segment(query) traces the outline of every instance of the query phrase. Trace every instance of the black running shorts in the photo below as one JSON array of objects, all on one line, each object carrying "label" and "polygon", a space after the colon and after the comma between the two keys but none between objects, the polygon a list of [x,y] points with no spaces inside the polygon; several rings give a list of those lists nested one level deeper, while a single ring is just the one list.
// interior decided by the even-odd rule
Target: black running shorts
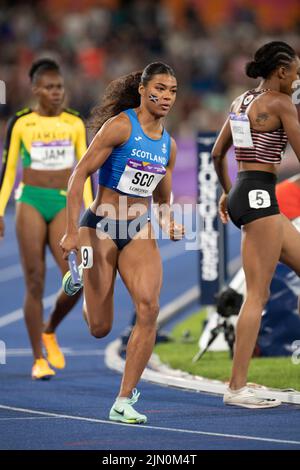
[{"label": "black running shorts", "polygon": [[275,189],[277,178],[275,174],[269,172],[259,171],[242,171],[239,172],[235,183],[228,194],[228,212],[231,220],[238,228],[257,219],[273,215],[280,214],[275,192]]}]

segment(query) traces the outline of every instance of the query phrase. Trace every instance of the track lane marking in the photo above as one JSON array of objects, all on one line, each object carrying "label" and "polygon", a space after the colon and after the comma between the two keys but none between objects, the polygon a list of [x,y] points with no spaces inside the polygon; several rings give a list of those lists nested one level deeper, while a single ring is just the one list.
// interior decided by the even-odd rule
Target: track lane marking
[{"label": "track lane marking", "polygon": [[134,428],[138,430],[142,429],[155,430],[170,432],[190,434],[201,435],[215,437],[229,438],[232,439],[249,440],[282,444],[300,445],[300,441],[267,438],[261,437],[241,435],[222,433],[209,432],[205,431],[192,430],[177,428],[172,428],[138,424],[140,425],[133,425],[113,422],[111,421],[92,418],[47,412],[40,411],[8,406],[4,405],[0,405],[0,409],[16,411],[23,413],[28,413],[46,416],[69,419],[74,420],[102,424],[106,424],[118,426],[124,426]]}]

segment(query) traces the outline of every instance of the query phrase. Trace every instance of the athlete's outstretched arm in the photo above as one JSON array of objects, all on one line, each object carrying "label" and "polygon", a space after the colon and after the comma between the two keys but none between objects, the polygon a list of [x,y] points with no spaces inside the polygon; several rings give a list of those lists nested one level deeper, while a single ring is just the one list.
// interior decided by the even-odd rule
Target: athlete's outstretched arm
[{"label": "athlete's outstretched arm", "polygon": [[228,172],[227,158],[226,157],[227,152],[232,145],[232,137],[230,125],[228,117],[218,136],[214,146],[212,150],[212,155],[214,166],[220,182],[223,188],[223,193],[220,199],[219,204],[219,212],[221,219],[223,223],[227,223],[229,221],[229,217],[227,211],[227,195],[230,190],[232,185]]},{"label": "athlete's outstretched arm", "polygon": [[184,227],[175,223],[173,213],[170,206],[170,201],[172,186],[172,175],[175,165],[177,149],[175,141],[172,137],[171,140],[171,146],[170,157],[164,178],[162,179],[153,192],[154,212],[160,226],[163,230],[169,234],[172,240],[179,239],[184,235]]},{"label": "athlete's outstretched arm", "polygon": [[65,259],[71,250],[78,248],[78,222],[80,211],[84,185],[87,178],[102,166],[111,153],[114,147],[120,145],[126,141],[130,134],[130,124],[127,116],[119,115],[106,122],[98,132],[91,143],[85,154],[76,166],[69,180],[67,198],[67,222],[66,233],[61,242],[61,246],[64,252]]}]

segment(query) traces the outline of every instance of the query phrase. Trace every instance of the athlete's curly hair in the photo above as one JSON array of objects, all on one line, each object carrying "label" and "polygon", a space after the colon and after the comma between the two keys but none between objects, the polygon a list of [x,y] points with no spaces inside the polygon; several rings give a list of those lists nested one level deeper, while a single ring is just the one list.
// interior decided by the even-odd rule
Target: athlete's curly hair
[{"label": "athlete's curly hair", "polygon": [[143,71],[137,71],[112,81],[107,87],[105,91],[100,105],[92,109],[91,113],[91,117],[89,120],[88,127],[92,129],[93,133],[97,132],[107,120],[127,109],[132,108],[137,108],[140,104],[140,96],[138,89],[141,82],[145,87],[155,74],[167,74],[175,77],[175,74],[172,68],[168,65],[161,62],[155,62],[146,66]]},{"label": "athlete's curly hair", "polygon": [[246,64],[246,73],[248,77],[255,78],[260,77],[265,78],[269,77],[271,73],[275,70],[280,66],[289,66],[292,61],[296,58],[296,53],[294,49],[285,42],[278,41],[274,41],[266,44],[259,48],[255,53],[254,60]]}]

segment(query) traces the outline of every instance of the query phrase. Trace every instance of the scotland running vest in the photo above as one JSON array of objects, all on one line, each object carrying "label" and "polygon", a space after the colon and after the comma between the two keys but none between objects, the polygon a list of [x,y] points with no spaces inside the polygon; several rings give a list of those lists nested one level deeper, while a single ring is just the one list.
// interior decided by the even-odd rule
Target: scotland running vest
[{"label": "scotland running vest", "polygon": [[131,126],[131,133],[129,138],[126,142],[119,146],[114,148],[112,152],[99,171],[99,184],[126,195],[133,197],[150,197],[156,187],[165,175],[170,155],[170,144],[171,140],[168,132],[164,129],[161,139],[152,139],[145,134],[139,122],[136,112],[132,108],[124,111],[130,120]]}]

